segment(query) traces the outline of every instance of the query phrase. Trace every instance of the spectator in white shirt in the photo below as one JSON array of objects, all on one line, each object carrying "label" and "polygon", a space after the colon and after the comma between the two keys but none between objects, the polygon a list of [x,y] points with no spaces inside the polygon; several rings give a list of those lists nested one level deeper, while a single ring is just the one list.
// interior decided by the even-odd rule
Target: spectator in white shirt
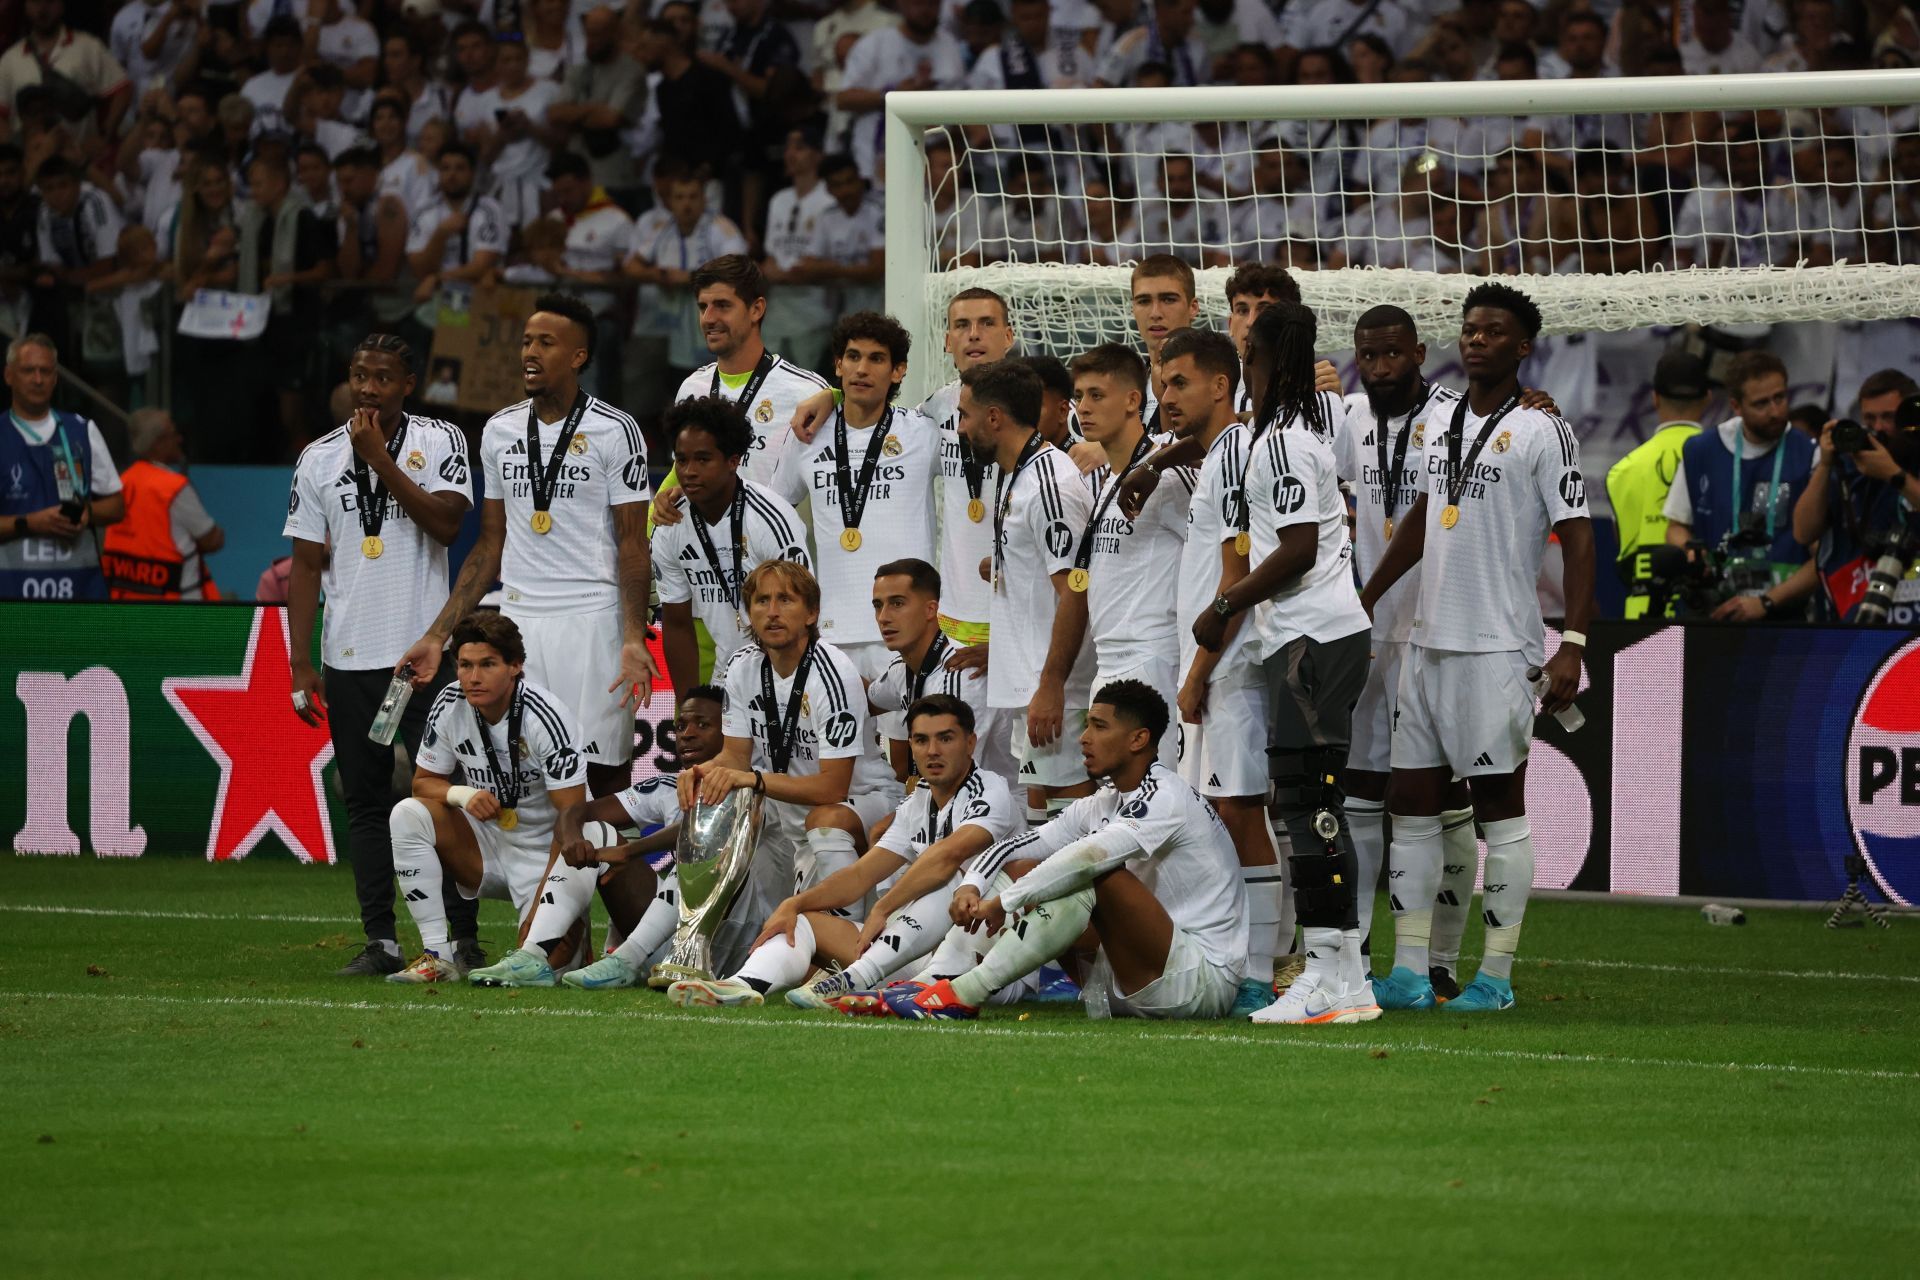
[{"label": "spectator in white shirt", "polygon": [[429,121],[448,118],[450,104],[445,89],[426,74],[426,49],[419,36],[410,29],[400,28],[388,35],[383,46],[382,63],[386,91],[398,94],[407,107],[406,135],[409,143],[417,146],[423,130]]},{"label": "spectator in white shirt", "polygon": [[137,0],[120,8],[109,30],[109,50],[132,82],[135,95],[142,95],[155,87],[169,87],[175,73],[195,46],[201,18],[197,7],[188,0]]},{"label": "spectator in white shirt", "polygon": [[761,330],[769,348],[783,353],[800,368],[817,368],[825,359],[832,322],[824,290],[817,284],[790,282],[790,273],[803,261],[812,244],[820,217],[835,204],[819,174],[823,157],[817,126],[789,131],[783,157],[785,172],[792,184],[772,196],[765,226],[763,275],[773,286]]},{"label": "spectator in white shirt", "polygon": [[1762,56],[1735,28],[1732,0],[1695,0],[1692,9],[1692,33],[1679,47],[1686,75],[1735,74],[1758,72],[1762,65]]},{"label": "spectator in white shirt", "polygon": [[796,272],[799,279],[836,286],[839,294],[836,314],[877,309],[885,270],[884,214],[881,202],[871,197],[869,186],[850,157],[842,154],[825,159],[821,173],[835,205],[824,212],[817,223],[814,241]]},{"label": "spectator in white shirt", "polygon": [[966,53],[959,41],[941,29],[939,0],[899,0],[900,25],[864,35],[848,54],[843,84],[835,103],[850,114],[851,149],[862,176],[870,179],[877,173],[884,96],[888,91],[961,88],[967,71]]},{"label": "spectator in white shirt", "polygon": [[1202,85],[1211,80],[1213,58],[1206,45],[1194,28],[1195,0],[1153,0],[1150,21],[1118,37],[1099,63],[1095,84],[1105,87],[1133,86],[1143,65],[1157,64],[1166,68],[1172,84],[1179,86]]}]

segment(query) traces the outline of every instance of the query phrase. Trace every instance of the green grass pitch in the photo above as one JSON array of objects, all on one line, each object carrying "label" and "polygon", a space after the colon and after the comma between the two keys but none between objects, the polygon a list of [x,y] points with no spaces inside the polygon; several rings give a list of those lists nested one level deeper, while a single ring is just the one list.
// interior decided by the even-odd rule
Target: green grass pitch
[{"label": "green grass pitch", "polygon": [[[1399,1013],[1362,1027],[1294,1030],[1088,1022],[1074,1006],[995,1010],[975,1026],[914,1026],[769,1009],[692,1016],[653,994],[404,989],[332,978],[356,937],[348,875],[269,861],[216,868],[185,860],[97,861],[0,857],[0,1080],[0,1276],[389,1277],[923,1276],[1899,1276],[1920,1270],[1920,926],[1829,932],[1811,911],[1756,911],[1746,929],[1709,928],[1688,908],[1541,901],[1530,909],[1513,1011],[1500,1016]],[[498,956],[511,923],[498,903],[485,906],[482,941]]]}]

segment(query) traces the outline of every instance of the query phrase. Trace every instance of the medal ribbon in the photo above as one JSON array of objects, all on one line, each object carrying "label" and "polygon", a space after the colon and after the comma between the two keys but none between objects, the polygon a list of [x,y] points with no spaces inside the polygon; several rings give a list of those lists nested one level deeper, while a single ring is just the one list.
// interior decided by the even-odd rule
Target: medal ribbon
[{"label": "medal ribbon", "polygon": [[1042,452],[1047,442],[1036,429],[1024,446],[1011,474],[1003,472],[997,481],[994,527],[993,574],[995,590],[1001,580],[1005,557],[1005,518],[1018,477],[1036,456]]},{"label": "medal ribbon", "polygon": [[1457,507],[1474,464],[1499,423],[1520,402],[1517,390],[1483,425],[1463,464],[1460,455],[1463,439],[1465,418],[1468,412],[1468,397],[1462,396],[1452,417],[1447,437],[1449,467],[1446,487],[1447,505]]},{"label": "medal ribbon", "polygon": [[703,517],[689,505],[689,517],[708,563],[725,589],[729,601],[737,613],[742,608],[739,593],[743,577],[743,560],[746,542],[743,519],[746,496],[746,481],[736,479],[736,491],[729,510],[729,523],[733,554],[731,576],[726,572]]},{"label": "medal ribbon", "polygon": [[844,528],[857,530],[867,501],[869,488],[877,469],[894,411],[889,407],[878,424],[874,428],[863,457],[856,488],[850,466],[848,430],[843,409],[836,411],[835,426],[837,497]]},{"label": "medal ribbon", "polygon": [[529,403],[526,437],[529,481],[535,512],[544,513],[549,510],[559,473],[570,444],[587,409],[590,398],[582,388],[577,393],[560,433],[556,439],[551,456],[543,467],[537,461],[539,454],[539,422],[533,404]]},{"label": "medal ribbon", "polygon": [[523,711],[523,681],[517,678],[506,715],[507,737],[507,770],[503,772],[496,754],[489,727],[475,707],[473,713],[482,749],[495,782],[496,797],[503,810],[515,808],[521,799],[518,774],[519,750]]},{"label": "medal ribbon", "polygon": [[1414,429],[1415,420],[1430,400],[1433,388],[1423,380],[1420,399],[1407,417],[1398,440],[1394,443],[1394,450],[1389,470],[1387,438],[1389,417],[1376,412],[1376,447],[1381,479],[1383,514],[1388,523],[1392,521],[1398,509],[1399,480]]},{"label": "medal ribbon", "polygon": [[784,774],[788,770],[797,738],[802,703],[805,697],[806,680],[815,656],[816,643],[810,640],[796,669],[784,714],[778,714],[771,657],[763,653],[761,679],[765,710],[768,718],[768,753],[771,773]]},{"label": "medal ribbon", "polygon": [[[364,536],[377,537],[382,530],[388,493],[383,481],[372,478],[367,462],[356,451],[353,455],[353,478],[358,498],[358,513]],[[400,425],[392,441],[385,444],[388,455],[397,465],[408,426],[408,418],[403,413]]]},{"label": "medal ribbon", "polygon": [[1117,476],[1111,476],[1103,488],[1079,543],[1074,562],[1074,568],[1085,570],[1089,565],[1096,531],[1105,512],[1112,503],[1125,479],[1153,447],[1152,437],[1144,432],[1127,463]]},{"label": "medal ribbon", "polygon": [[[774,366],[776,359],[772,352],[764,350],[742,392],[734,402],[742,408],[749,406]],[[710,395],[717,397],[722,396],[722,385],[719,365],[716,361],[711,382]]]}]

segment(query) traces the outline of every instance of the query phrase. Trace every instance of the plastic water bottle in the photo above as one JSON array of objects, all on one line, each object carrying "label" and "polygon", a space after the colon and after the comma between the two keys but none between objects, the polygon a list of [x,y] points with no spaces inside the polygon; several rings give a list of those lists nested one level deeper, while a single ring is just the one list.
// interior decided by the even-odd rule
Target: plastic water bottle
[{"label": "plastic water bottle", "polygon": [[1736,907],[1726,906],[1718,904],[1707,904],[1701,908],[1701,915],[1708,924],[1719,926],[1737,926],[1746,924],[1746,918],[1743,911]]},{"label": "plastic water bottle", "polygon": [[368,738],[377,745],[390,746],[396,735],[413,692],[411,664],[403,667],[392,679],[368,732]]},{"label": "plastic water bottle", "polygon": [[[1554,712],[1555,718],[1566,732],[1572,733],[1577,731],[1585,725],[1585,716],[1574,703]],[[1544,699],[1548,692],[1550,684],[1541,667],[1536,666],[1527,668],[1526,677],[1536,697]]]}]

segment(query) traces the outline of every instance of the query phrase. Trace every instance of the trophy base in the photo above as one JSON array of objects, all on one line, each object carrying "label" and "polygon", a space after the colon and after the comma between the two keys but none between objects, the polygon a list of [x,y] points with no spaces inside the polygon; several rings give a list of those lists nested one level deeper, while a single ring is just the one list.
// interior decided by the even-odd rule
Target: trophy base
[{"label": "trophy base", "polygon": [[686,980],[712,980],[713,976],[706,968],[677,964],[670,961],[653,966],[647,980],[647,987],[656,990],[664,990],[676,982]]}]

